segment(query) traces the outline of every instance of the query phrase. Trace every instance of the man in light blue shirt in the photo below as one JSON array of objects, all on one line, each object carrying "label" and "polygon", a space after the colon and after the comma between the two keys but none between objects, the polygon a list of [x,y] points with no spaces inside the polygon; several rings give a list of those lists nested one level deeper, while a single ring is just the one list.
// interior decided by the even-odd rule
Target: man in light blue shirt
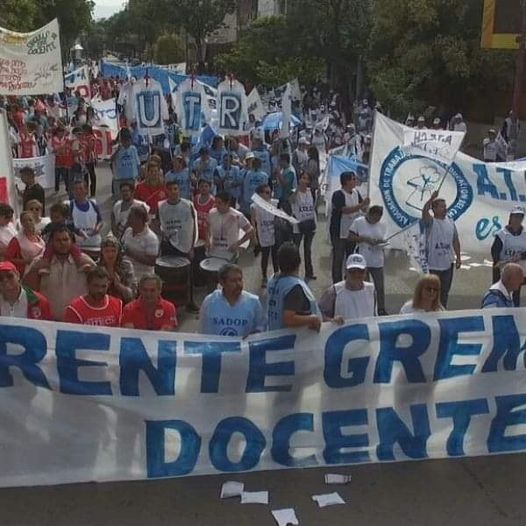
[{"label": "man in light blue shirt", "polygon": [[118,149],[112,156],[113,184],[113,192],[114,200],[118,199],[120,185],[124,182],[128,182],[135,185],[139,175],[140,162],[136,147],[131,144],[131,132],[127,129],[122,129],[120,133],[120,145]]},{"label": "man in light blue shirt", "polygon": [[239,337],[244,338],[252,334],[264,331],[266,327],[266,319],[263,307],[258,297],[243,290],[243,278],[242,269],[237,265],[226,263],[219,271],[218,276],[221,289],[216,290],[207,296],[202,303],[200,313],[200,333],[204,334]]}]

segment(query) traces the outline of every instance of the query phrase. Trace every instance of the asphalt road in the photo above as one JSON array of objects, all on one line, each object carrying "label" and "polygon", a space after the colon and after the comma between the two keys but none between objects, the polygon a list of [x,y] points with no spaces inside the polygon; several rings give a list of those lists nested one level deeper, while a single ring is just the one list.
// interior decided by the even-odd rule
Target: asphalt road
[{"label": "asphalt road", "polygon": [[[323,526],[378,526],[405,525],[448,526],[475,524],[479,526],[501,526],[525,524],[524,498],[526,483],[526,455],[507,455],[456,460],[441,460],[367,465],[339,468],[274,471],[225,476],[191,477],[158,481],[88,484],[0,490],[0,526],[54,526],[87,525],[136,526],[142,525],[163,526],[180,526],[271,525],[275,523],[270,510],[291,507],[295,509],[300,525]],[[408,259],[402,253],[390,253],[387,258],[386,273],[387,311],[394,314],[410,296],[416,280],[416,273],[409,270]],[[449,309],[477,308],[491,277],[490,267],[464,268],[455,274]],[[243,481],[247,490],[269,490],[270,505],[241,505],[237,500],[219,501],[220,486],[227,480]],[[329,284],[329,248],[324,230],[320,229],[314,243],[314,265],[318,280],[310,284],[317,295]],[[241,263],[245,270],[245,284],[248,290],[260,292],[259,260],[248,253],[242,256]],[[311,495],[336,491],[344,498],[347,504],[320,509],[311,499]],[[109,170],[99,167],[100,202],[106,214],[109,210]],[[352,474],[352,483],[344,486],[325,486],[323,474],[332,472]],[[181,330],[188,332],[195,330],[197,317],[180,311]]]}]

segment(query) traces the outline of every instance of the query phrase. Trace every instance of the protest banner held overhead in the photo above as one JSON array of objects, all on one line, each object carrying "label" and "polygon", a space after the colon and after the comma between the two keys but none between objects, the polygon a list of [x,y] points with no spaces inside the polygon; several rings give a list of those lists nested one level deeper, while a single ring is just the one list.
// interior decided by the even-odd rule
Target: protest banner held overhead
[{"label": "protest banner held overhead", "polygon": [[71,89],[75,92],[78,92],[80,96],[86,100],[89,100],[91,97],[90,84],[89,67],[87,65],[80,68],[70,73],[64,77],[65,86]]},{"label": "protest banner held overhead", "polygon": [[179,85],[175,94],[176,100],[175,110],[178,118],[182,133],[196,137],[200,135],[203,125],[203,119],[207,120],[210,111],[203,85],[193,78],[189,78]]},{"label": "protest banner held overhead", "polygon": [[53,154],[31,158],[21,158],[13,159],[13,165],[15,172],[15,179],[22,189],[24,187],[19,175],[20,170],[25,167],[29,167],[34,170],[36,181],[45,189],[52,188],[54,187],[55,173],[55,157]]},{"label": "protest banner held overhead", "polygon": [[218,86],[217,98],[218,103],[219,133],[229,135],[245,135],[244,126],[248,120],[247,105],[247,98],[243,84],[234,79],[227,79]]},{"label": "protest banner held overhead", "polygon": [[30,33],[20,33],[0,28],[0,94],[7,95],[37,95],[58,93],[63,91],[63,74],[58,20],[55,19],[46,25]]},{"label": "protest banner held overhead", "polygon": [[[375,122],[374,144],[370,168],[370,197],[372,203],[385,205],[384,217],[388,237],[421,219],[423,207],[434,191],[440,189],[440,196],[446,200],[449,216],[454,219],[464,251],[469,254],[489,255],[495,233],[506,225],[510,211],[516,205],[526,202],[526,182],[524,178],[525,163],[486,163],[460,152],[453,157],[443,157],[439,151],[426,152],[423,147],[416,146],[409,149],[404,145],[407,141],[408,128],[378,113]],[[411,130],[412,136],[425,137],[426,144],[438,144],[453,145],[459,141],[454,132],[427,130],[419,131]],[[395,236],[391,242],[393,248],[404,248],[402,238]],[[435,132],[435,141],[428,142]]]},{"label": "protest banner held overhead", "polygon": [[[526,436],[517,428],[525,419],[526,394],[522,390],[524,367],[521,350],[526,338],[526,311],[499,309],[365,319],[342,326],[325,324],[318,335],[311,331],[264,333],[244,340],[197,335],[125,330],[3,318],[0,330],[0,368],[1,412],[3,422],[17,421],[17,425],[6,426],[0,456],[0,487],[91,481],[128,480],[363,463],[462,457],[526,451]],[[460,339],[469,333],[469,345]]]}]

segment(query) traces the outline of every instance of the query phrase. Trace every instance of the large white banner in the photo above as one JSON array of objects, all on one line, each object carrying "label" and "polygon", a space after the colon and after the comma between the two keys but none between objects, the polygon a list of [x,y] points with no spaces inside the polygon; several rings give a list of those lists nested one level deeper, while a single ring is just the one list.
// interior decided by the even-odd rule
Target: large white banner
[{"label": "large white banner", "polygon": [[188,78],[178,86],[175,96],[176,100],[175,105],[175,110],[182,133],[190,136],[197,137],[201,134],[202,128],[210,113],[210,109],[204,89],[202,84],[193,78]]},{"label": "large white banner", "polygon": [[0,27],[0,94],[11,95],[34,95],[58,93],[63,91],[63,74],[58,21],[55,19],[36,31],[28,33],[18,33]]},{"label": "large white banner", "polygon": [[15,179],[20,188],[24,187],[19,175],[20,170],[25,167],[29,167],[34,170],[37,182],[45,189],[50,188],[54,188],[55,174],[55,154],[47,154],[49,155],[31,158],[17,158],[13,159],[13,165],[15,173]]},{"label": "large white banner", "polygon": [[89,100],[91,97],[90,80],[89,67],[86,65],[73,71],[64,77],[64,80],[66,87],[71,89],[75,92],[78,92],[80,96],[86,100]]},{"label": "large white banner", "polygon": [[[441,155],[442,161],[433,152],[427,153],[420,148],[407,151],[403,143],[407,141],[406,127],[377,113],[370,170],[370,196],[372,204],[384,205],[386,212],[382,220],[387,226],[387,237],[407,227],[421,218],[422,208],[434,191],[440,189],[440,196],[445,199],[449,209],[448,214],[456,223],[463,252],[488,256],[495,233],[507,224],[510,211],[514,206],[526,204],[526,180],[524,176],[526,163],[487,163],[458,152],[452,161]],[[448,145],[458,140],[454,132],[440,132],[439,142]],[[404,248],[402,236],[395,236],[390,243],[395,248]],[[428,136],[434,132],[427,129]]]},{"label": "large white banner", "polygon": [[95,121],[95,126],[108,128],[114,135],[115,138],[118,133],[119,127],[118,117],[115,98],[102,101],[98,96],[91,101],[91,105],[94,111]]},{"label": "large white banner", "polygon": [[374,318],[342,326],[323,324],[320,334],[310,331],[267,333],[245,339],[114,329],[5,318],[0,319],[0,415],[2,423],[0,457],[0,486],[56,484],[72,482],[144,479],[261,470],[472,456],[526,451],[526,389],[523,345],[526,339],[526,309],[499,309]]}]

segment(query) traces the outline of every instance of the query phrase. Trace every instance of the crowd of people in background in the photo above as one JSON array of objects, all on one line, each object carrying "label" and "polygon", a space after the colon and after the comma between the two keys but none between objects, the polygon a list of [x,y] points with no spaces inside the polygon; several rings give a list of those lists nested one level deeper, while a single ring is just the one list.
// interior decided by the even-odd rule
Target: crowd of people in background
[{"label": "crowd of people in background", "polygon": [[[51,207],[31,167],[24,167],[19,174],[24,186],[18,193],[23,212],[16,218],[12,206],[0,204],[0,315],[83,324],[154,330],[177,329],[177,307],[200,313],[201,333],[242,336],[270,329],[306,327],[318,331],[323,321],[341,322],[351,319],[387,315],[384,280],[385,227],[382,222],[383,208],[360,193],[358,174],[348,171],[340,175],[341,186],[330,198],[329,238],[332,246],[331,285],[317,301],[308,284],[317,278],[312,253],[313,240],[318,231],[318,207],[321,196],[321,158],[330,150],[368,165],[374,112],[367,99],[360,100],[351,111],[343,111],[339,95],[330,91],[322,96],[318,89],[302,90],[301,109],[306,125],[290,138],[282,139],[278,130],[269,134],[256,121],[245,138],[216,135],[210,144],[197,146],[178,132],[176,115],[171,111],[164,136],[149,144],[120,111],[120,130],[111,156],[112,200],[111,220],[105,220],[96,199],[97,181],[93,110],[78,93],[69,93],[76,109],[70,116],[59,96],[1,100],[8,114],[13,155],[18,158],[31,158],[50,152],[55,154],[55,193]],[[435,192],[423,208],[421,223],[426,233],[430,273],[419,280],[413,297],[404,304],[400,313],[440,311],[446,309],[454,271],[460,267],[460,240],[453,221],[447,215],[447,203]],[[483,299],[483,307],[520,305],[519,291],[523,282],[521,262],[526,258],[526,235],[522,225],[524,210],[518,206],[511,211],[509,224],[497,234],[492,248],[494,283]],[[176,305],[166,296],[158,267],[161,258],[179,258],[189,265],[211,257],[223,261],[200,308],[195,303],[196,272],[187,271],[181,279],[190,294],[184,305]],[[266,301],[244,290],[243,270],[238,264],[240,249],[248,246],[261,261],[261,289],[266,291]],[[103,100],[118,96],[122,81],[97,79],[91,82],[92,96],[98,94]],[[515,152],[519,131],[518,122],[511,113],[499,135],[507,145],[506,153]],[[463,131],[467,128],[460,113],[447,124],[435,117],[431,128]],[[499,149],[491,146],[497,135],[492,129],[484,143],[484,157],[489,161],[499,160]],[[405,125],[426,128],[426,118],[409,116]],[[293,220],[272,213],[275,206]],[[254,204],[254,194],[269,207]],[[305,274],[300,276],[302,259]]]}]

